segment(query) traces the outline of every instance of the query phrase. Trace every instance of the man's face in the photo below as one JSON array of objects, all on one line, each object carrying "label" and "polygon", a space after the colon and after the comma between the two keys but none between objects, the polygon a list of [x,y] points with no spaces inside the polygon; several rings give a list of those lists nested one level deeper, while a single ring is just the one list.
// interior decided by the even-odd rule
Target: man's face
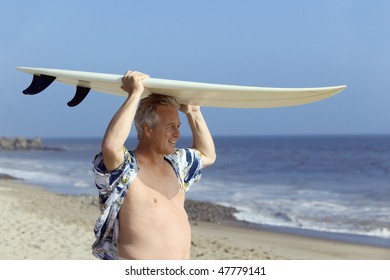
[{"label": "man's face", "polygon": [[159,121],[155,127],[151,129],[152,142],[161,154],[170,154],[175,152],[176,144],[180,136],[179,128],[181,124],[178,112],[175,107],[163,105],[158,105],[156,112],[159,117]]}]

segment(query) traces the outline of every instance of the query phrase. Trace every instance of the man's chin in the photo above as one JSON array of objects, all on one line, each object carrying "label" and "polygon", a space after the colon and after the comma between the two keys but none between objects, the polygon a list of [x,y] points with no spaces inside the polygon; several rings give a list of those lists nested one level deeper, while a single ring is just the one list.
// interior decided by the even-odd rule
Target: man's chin
[{"label": "man's chin", "polygon": [[176,146],[170,145],[168,147],[167,145],[164,149],[163,147],[163,154],[169,155],[167,154],[173,154],[175,152],[176,148]]}]

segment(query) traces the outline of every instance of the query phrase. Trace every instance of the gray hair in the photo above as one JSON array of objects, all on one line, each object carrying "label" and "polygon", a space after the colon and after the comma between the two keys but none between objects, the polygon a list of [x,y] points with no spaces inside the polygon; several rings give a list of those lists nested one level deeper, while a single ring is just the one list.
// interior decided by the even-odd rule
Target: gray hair
[{"label": "gray hair", "polygon": [[143,125],[146,124],[152,128],[156,126],[159,122],[159,118],[157,114],[156,115],[156,110],[158,105],[165,105],[174,107],[178,110],[180,106],[175,98],[169,96],[158,94],[152,94],[141,100],[138,106],[134,121],[134,124],[137,131],[137,137],[139,141],[144,138]]}]

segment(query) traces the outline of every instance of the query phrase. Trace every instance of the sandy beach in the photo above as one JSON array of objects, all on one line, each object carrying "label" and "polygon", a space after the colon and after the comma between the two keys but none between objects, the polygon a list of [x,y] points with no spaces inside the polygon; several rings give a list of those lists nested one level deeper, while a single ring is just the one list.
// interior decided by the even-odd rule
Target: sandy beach
[{"label": "sandy beach", "polygon": [[[3,237],[0,241],[0,260],[16,260],[31,259],[50,260],[54,259],[67,260],[82,260],[95,259],[91,253],[91,245],[94,241],[93,226],[99,214],[97,197],[85,196],[70,196],[54,194],[36,186],[27,186],[22,181],[6,179],[0,179],[0,202],[1,206],[0,217],[0,231]],[[305,260],[360,259],[365,260],[390,259],[390,249],[324,240],[274,232],[200,221],[191,221],[193,235],[191,259],[214,259],[218,260],[239,259],[254,259],[275,260],[282,259]]]}]

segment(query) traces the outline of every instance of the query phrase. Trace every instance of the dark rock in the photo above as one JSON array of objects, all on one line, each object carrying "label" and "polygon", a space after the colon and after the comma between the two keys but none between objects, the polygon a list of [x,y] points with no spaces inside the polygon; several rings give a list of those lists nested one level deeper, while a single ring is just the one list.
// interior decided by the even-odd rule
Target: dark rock
[{"label": "dark rock", "polygon": [[18,180],[18,178],[11,176],[7,174],[0,173],[0,179],[9,180]]},{"label": "dark rock", "polygon": [[190,221],[203,221],[208,222],[219,223],[229,221],[236,221],[236,218],[234,216],[235,213],[238,213],[238,210],[232,207],[228,207],[212,203],[207,202],[190,200],[185,200],[185,207]]}]

